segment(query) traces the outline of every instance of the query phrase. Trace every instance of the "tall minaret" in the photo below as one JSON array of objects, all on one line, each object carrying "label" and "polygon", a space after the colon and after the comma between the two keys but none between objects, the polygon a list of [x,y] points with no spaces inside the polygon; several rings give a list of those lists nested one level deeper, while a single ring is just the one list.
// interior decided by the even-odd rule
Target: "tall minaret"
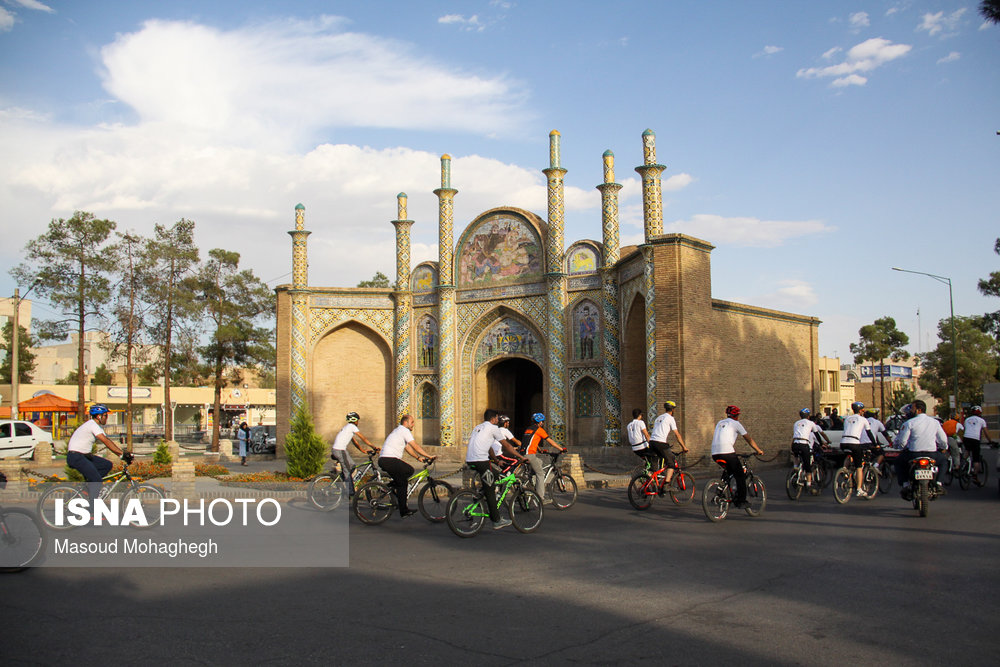
[{"label": "tall minaret", "polygon": [[653,238],[663,234],[661,182],[660,177],[666,166],[656,163],[655,134],[650,128],[642,133],[644,164],[635,170],[642,176],[645,244],[641,246],[645,262],[644,281],[645,285],[646,343],[647,413],[651,417],[659,413],[656,406],[656,363],[655,336],[656,330],[655,307],[655,290],[653,248],[650,244]]},{"label": "tall minaret", "polygon": [[304,228],[305,207],[301,203],[295,206],[295,230],[288,232],[292,238],[293,286],[289,293],[291,302],[292,324],[290,330],[291,334],[290,395],[291,403],[290,418],[294,417],[300,407],[308,407],[306,400],[307,394],[307,370],[306,358],[309,339],[308,302],[308,270],[307,237],[311,233]]},{"label": "tall minaret", "polygon": [[615,266],[620,257],[619,238],[619,205],[618,194],[623,186],[615,182],[614,153],[608,150],[603,154],[604,182],[597,186],[602,195],[603,254],[602,263],[603,340],[605,415],[605,445],[618,446],[621,440],[620,344],[620,324],[618,282]]},{"label": "tall minaret", "polygon": [[453,240],[453,200],[458,191],[451,187],[451,156],[447,154],[441,156],[441,187],[433,191],[439,201],[439,261],[438,308],[440,332],[439,378],[440,422],[440,445],[447,446],[455,444],[454,426],[455,422],[455,288],[453,260],[454,253]]},{"label": "tall minaret", "polygon": [[564,177],[567,171],[560,166],[560,133],[554,129],[550,134],[550,167],[542,171],[547,176],[548,194],[548,231],[546,243],[547,316],[548,320],[548,374],[549,392],[546,427],[556,443],[566,443],[566,349],[565,330],[566,276],[564,268]]},{"label": "tall minaret", "polygon": [[395,378],[396,420],[400,419],[402,415],[411,413],[410,404],[411,385],[410,376],[410,324],[412,313],[412,297],[410,289],[410,272],[411,252],[410,231],[413,221],[407,218],[407,195],[400,192],[397,196],[397,219],[392,221],[396,231],[396,273],[395,312]]}]

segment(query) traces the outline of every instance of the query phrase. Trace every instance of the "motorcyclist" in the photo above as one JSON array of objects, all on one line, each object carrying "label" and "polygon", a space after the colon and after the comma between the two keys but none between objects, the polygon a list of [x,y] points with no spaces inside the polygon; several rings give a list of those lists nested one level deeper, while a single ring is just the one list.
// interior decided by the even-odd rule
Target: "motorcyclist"
[{"label": "motorcyclist", "polygon": [[[947,462],[946,452],[948,447],[947,438],[940,423],[926,414],[926,403],[918,398],[910,406],[914,417],[906,421],[894,439],[894,444],[903,449],[896,462],[897,478],[902,489],[901,494],[905,499],[911,493],[908,475],[910,461],[919,456],[928,456],[934,459],[940,474]],[[935,480],[939,487],[940,483]]]}]

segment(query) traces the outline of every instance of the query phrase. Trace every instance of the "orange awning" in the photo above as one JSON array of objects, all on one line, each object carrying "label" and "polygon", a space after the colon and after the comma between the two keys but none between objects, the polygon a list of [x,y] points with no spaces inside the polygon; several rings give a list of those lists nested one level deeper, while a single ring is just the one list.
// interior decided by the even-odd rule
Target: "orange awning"
[{"label": "orange awning", "polygon": [[20,413],[29,412],[49,412],[76,413],[78,410],[78,403],[58,396],[53,394],[42,394],[27,400],[19,402],[18,406]]}]

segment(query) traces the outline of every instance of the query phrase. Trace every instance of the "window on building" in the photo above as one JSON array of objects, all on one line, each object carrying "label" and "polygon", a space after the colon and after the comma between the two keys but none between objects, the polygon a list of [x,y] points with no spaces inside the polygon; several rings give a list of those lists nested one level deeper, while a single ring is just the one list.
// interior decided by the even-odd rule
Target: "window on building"
[{"label": "window on building", "polygon": [[839,371],[829,371],[829,391],[837,391],[839,387]]},{"label": "window on building", "polygon": [[819,371],[819,391],[827,391],[826,380],[827,378],[826,371]]},{"label": "window on building", "polygon": [[420,415],[422,419],[434,419],[438,416],[437,393],[434,387],[429,384],[425,384],[421,391],[421,408]]}]

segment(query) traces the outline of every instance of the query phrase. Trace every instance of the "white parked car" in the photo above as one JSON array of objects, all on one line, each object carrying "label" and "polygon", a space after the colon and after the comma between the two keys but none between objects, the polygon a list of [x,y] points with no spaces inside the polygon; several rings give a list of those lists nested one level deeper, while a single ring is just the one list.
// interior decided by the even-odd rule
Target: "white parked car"
[{"label": "white parked car", "polygon": [[41,442],[52,442],[52,437],[51,433],[32,423],[27,421],[0,420],[0,458],[18,457],[23,458],[31,458],[37,444]]}]

